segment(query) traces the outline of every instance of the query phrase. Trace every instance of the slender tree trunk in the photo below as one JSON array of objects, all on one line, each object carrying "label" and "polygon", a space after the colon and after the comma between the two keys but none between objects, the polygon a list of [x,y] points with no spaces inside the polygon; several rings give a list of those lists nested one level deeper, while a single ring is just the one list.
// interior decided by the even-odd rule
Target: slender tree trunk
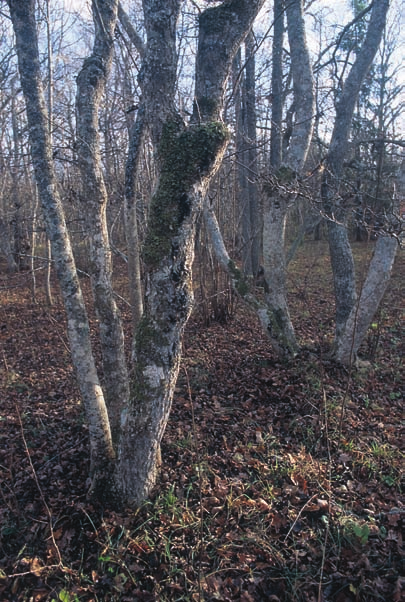
[{"label": "slender tree trunk", "polygon": [[246,115],[246,129],[248,145],[247,156],[248,167],[247,180],[248,199],[249,205],[250,237],[249,246],[250,254],[251,272],[254,277],[258,275],[260,267],[261,251],[261,222],[257,183],[258,163],[257,159],[256,100],[256,94],[255,41],[252,29],[248,34],[245,41],[246,57],[245,93]]},{"label": "slender tree trunk", "polygon": [[32,159],[48,235],[51,242],[54,260],[67,315],[69,339],[73,363],[75,367],[89,426],[91,473],[96,481],[108,472],[109,466],[114,456],[108,417],[103,395],[96,371],[91,345],[89,324],[77,274],[61,203],[57,190],[57,183],[54,173],[44,97],[42,89],[36,24],[35,19],[35,0],[8,0],[11,18],[16,38],[16,44],[20,77],[26,105]]},{"label": "slender tree trunk", "polygon": [[247,173],[247,159],[246,103],[245,75],[241,62],[241,49],[240,47],[234,59],[232,68],[235,110],[235,150],[237,162],[236,163],[236,189],[240,223],[240,245],[242,261],[242,269],[245,274],[252,274],[251,249],[251,225],[249,203]]},{"label": "slender tree trunk", "polygon": [[[353,307],[347,320],[343,331],[337,340],[336,351],[336,359],[347,366],[356,362],[359,348],[366,335],[368,329],[385,293],[391,274],[395,258],[399,245],[395,237],[381,233],[378,237],[365,281],[362,286],[359,298]],[[401,164],[397,177],[397,193],[400,198],[404,196],[405,190],[405,158]]]},{"label": "slender tree trunk", "polygon": [[144,143],[146,136],[146,123],[145,108],[143,102],[138,108],[137,117],[130,131],[129,138],[129,145],[125,173],[125,216],[129,281],[131,306],[132,310],[133,338],[135,342],[135,334],[143,313],[143,295],[141,273],[141,263],[140,258],[141,248],[138,231],[137,201],[136,197],[137,183],[140,173],[141,161],[140,161]]},{"label": "slender tree trunk", "polygon": [[278,136],[272,146],[271,157],[275,162],[273,175],[263,189],[263,244],[264,272],[267,285],[265,297],[268,308],[268,320],[267,331],[273,346],[277,353],[282,356],[293,356],[299,351],[288,307],[286,280],[285,241],[285,230],[289,203],[294,200],[294,195],[287,190],[295,185],[297,178],[305,163],[312,135],[314,112],[314,96],[312,70],[306,41],[302,0],[291,0],[286,7],[294,96],[295,118],[286,156],[281,157],[281,142],[278,137],[281,124],[280,102],[282,72],[280,68],[280,54],[282,46],[281,14],[282,3],[275,4],[275,20],[278,25],[277,34],[275,38],[276,64],[273,69],[273,77],[272,86],[276,94],[276,99],[273,131]]},{"label": "slender tree trunk", "polygon": [[[127,247],[129,283],[132,312],[133,342],[135,343],[136,331],[143,313],[143,294],[141,274],[141,248],[138,231],[137,200],[136,196],[137,190],[137,183],[140,173],[143,148],[147,133],[147,127],[145,101],[141,99],[138,108],[136,118],[129,132],[129,143],[125,171],[125,224]],[[145,59],[146,49],[141,38],[134,28],[128,16],[119,2],[118,7],[118,14],[120,22],[138,53],[141,59]]]},{"label": "slender tree trunk", "polygon": [[270,151],[270,164],[272,169],[276,170],[280,167],[282,159],[282,129],[283,107],[283,53],[284,31],[284,0],[274,0],[274,7],[273,11],[274,17],[272,57],[271,92],[271,128]]},{"label": "slender tree trunk", "polygon": [[113,440],[116,445],[119,437],[121,407],[127,403],[129,395],[129,385],[124,346],[124,336],[119,311],[115,302],[112,281],[112,262],[106,216],[107,194],[101,164],[98,115],[102,96],[110,70],[113,56],[114,33],[117,19],[118,0],[98,0],[93,6],[93,16],[95,27],[95,36],[92,54],[86,58],[77,79],[77,94],[76,98],[77,116],[77,143],[78,163],[81,175],[83,200],[83,211],[89,236],[90,258],[90,271],[95,307],[99,323],[106,397]]},{"label": "slender tree trunk", "polygon": [[354,109],[364,79],[372,63],[380,43],[386,20],[386,16],[390,0],[378,0],[373,6],[366,36],[347,77],[336,108],[336,116],[329,149],[326,159],[322,190],[322,195],[325,212],[332,218],[328,222],[328,232],[330,253],[334,279],[336,314],[335,346],[339,349],[340,339],[344,335],[347,321],[356,303],[356,287],[354,263],[347,230],[348,209],[344,204],[341,197],[343,162],[347,158],[349,137]]},{"label": "slender tree trunk", "polygon": [[5,256],[7,261],[7,271],[10,273],[14,273],[18,271],[18,267],[15,259],[12,246],[10,240],[10,235],[9,228],[7,223],[4,219],[0,217],[0,233],[1,249]]},{"label": "slender tree trunk", "polygon": [[15,93],[13,92],[11,104],[12,118],[13,152],[13,157],[11,173],[12,179],[12,188],[13,214],[11,223],[12,227],[13,243],[14,263],[18,271],[27,267],[27,260],[24,256],[26,251],[26,246],[24,240],[23,216],[21,196],[21,190],[19,185],[20,177],[19,167],[21,162],[20,141],[21,136],[17,110]]},{"label": "slender tree trunk", "polygon": [[[47,44],[47,63],[48,79],[47,100],[48,122],[48,130],[51,149],[53,146],[53,84],[53,56],[51,36],[50,9],[50,0],[46,0],[46,22]],[[46,247],[45,251],[46,263],[45,290],[47,303],[50,308],[53,304],[51,281],[52,265],[52,253],[50,239],[46,236],[45,243]]]}]

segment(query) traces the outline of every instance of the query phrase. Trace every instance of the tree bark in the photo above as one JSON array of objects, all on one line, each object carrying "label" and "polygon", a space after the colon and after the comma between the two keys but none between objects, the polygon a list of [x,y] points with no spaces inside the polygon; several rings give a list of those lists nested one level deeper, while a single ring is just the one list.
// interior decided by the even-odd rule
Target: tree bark
[{"label": "tree bark", "polygon": [[[314,120],[314,96],[312,71],[306,39],[302,0],[292,0],[286,7],[293,83],[295,116],[293,128],[286,155],[280,159],[280,141],[274,143],[271,156],[276,163],[273,167],[274,174],[266,184],[263,191],[263,245],[264,273],[267,286],[265,296],[268,307],[268,323],[266,329],[275,350],[280,356],[295,356],[298,350],[298,346],[288,307],[286,282],[285,229],[289,205],[294,199],[294,195],[289,191],[295,184],[298,176],[304,165],[311,140]],[[282,6],[277,4],[275,18],[280,28],[275,39],[277,53],[281,53],[282,35],[280,22]],[[272,86],[280,95],[282,72],[279,63],[273,70]],[[273,126],[276,131],[281,126],[280,115],[278,111],[275,116],[278,122]],[[276,112],[281,107],[276,103]],[[278,62],[281,58],[277,55]]]},{"label": "tree bark", "polygon": [[282,129],[283,107],[283,54],[284,32],[284,0],[274,0],[274,7],[273,12],[274,16],[272,54],[271,93],[271,127],[270,150],[270,165],[275,170],[280,167],[282,159]]},{"label": "tree bark", "polygon": [[365,336],[373,318],[380,304],[388,284],[398,247],[398,241],[393,237],[380,235],[376,243],[374,253],[370,263],[366,279],[362,286],[359,298],[353,307],[345,324],[345,328],[337,341],[336,352],[336,359],[343,364],[350,365],[356,362],[359,348]]},{"label": "tree bark", "polygon": [[[160,18],[172,18],[167,5],[144,0],[146,24],[151,17],[152,31],[147,35],[152,47],[146,50],[147,59],[143,75],[145,100],[153,96],[153,111],[158,113],[152,128],[152,140],[158,143],[157,162],[159,169],[159,179],[150,210],[150,221],[143,251],[146,275],[144,313],[137,331],[136,363],[129,407],[122,414],[122,431],[117,478],[118,486],[125,498],[137,504],[150,494],[156,480],[159,463],[160,443],[168,418],[179,368],[183,331],[191,311],[193,296],[191,277],[196,222],[208,184],[219,165],[228,140],[228,131],[220,119],[223,108],[223,92],[235,53],[250,28],[263,0],[247,1],[234,0],[204,11],[199,18],[200,33],[196,69],[196,84],[194,122],[187,128],[174,109],[174,97],[160,97],[172,82],[167,60],[162,60],[157,44],[163,43],[173,58],[175,45],[175,28],[163,27],[164,20],[160,20],[160,26],[167,36],[155,36],[156,22],[152,15],[152,9],[158,10]],[[166,72],[158,75],[154,83],[150,69],[160,68]],[[168,37],[168,31],[172,31],[171,43]]]},{"label": "tree bark", "polygon": [[355,104],[365,77],[372,63],[380,43],[386,20],[386,16],[389,5],[389,0],[374,1],[366,36],[347,77],[339,100],[336,107],[336,115],[328,153],[326,159],[322,190],[324,209],[329,217],[328,224],[329,245],[334,281],[336,309],[335,347],[339,347],[339,339],[344,335],[346,323],[356,303],[356,294],[355,271],[353,258],[347,230],[348,209],[339,198],[342,186],[341,179],[344,161],[347,156],[350,131]]},{"label": "tree bark", "polygon": [[138,231],[137,202],[136,195],[137,187],[137,183],[140,173],[140,156],[146,136],[146,120],[144,103],[142,100],[138,109],[136,119],[129,133],[129,140],[128,151],[125,169],[125,224],[127,246],[128,268],[130,296],[132,311],[133,341],[135,341],[136,330],[143,314],[143,294],[141,274],[141,260],[140,258],[141,248]]},{"label": "tree bark", "polygon": [[117,18],[118,0],[99,0],[92,3],[95,34],[92,54],[85,59],[77,80],[76,106],[77,110],[77,145],[78,163],[81,176],[83,213],[89,238],[90,258],[90,273],[96,312],[98,320],[102,353],[105,390],[113,442],[117,444],[119,436],[121,407],[127,403],[129,395],[129,385],[124,346],[124,338],[119,310],[115,302],[112,281],[112,263],[106,215],[107,195],[102,169],[100,151],[98,114],[107,79],[110,71],[113,55],[114,34]]},{"label": "tree bark", "polygon": [[260,267],[261,251],[261,234],[260,230],[261,224],[257,182],[258,165],[257,158],[257,135],[256,94],[255,41],[252,29],[248,34],[245,41],[246,66],[245,69],[246,73],[245,77],[246,129],[248,146],[247,153],[248,168],[247,179],[247,186],[249,210],[250,234],[250,239],[249,244],[251,272],[254,277],[258,275]]},{"label": "tree bark", "polygon": [[242,260],[242,269],[245,274],[252,274],[252,268],[250,248],[251,234],[251,225],[249,205],[247,171],[247,150],[246,111],[246,99],[245,74],[241,64],[241,48],[239,48],[233,62],[232,72],[233,78],[233,92],[235,108],[235,151],[237,160],[235,168],[236,172],[236,191],[239,214],[240,247]]},{"label": "tree bark", "polygon": [[57,190],[57,184],[53,167],[52,156],[44,97],[42,88],[35,17],[35,0],[8,0],[11,18],[16,38],[16,44],[21,84],[25,98],[32,158],[39,194],[46,223],[47,234],[51,242],[54,259],[68,320],[68,332],[73,363],[75,367],[89,426],[91,474],[96,480],[108,473],[109,466],[114,456],[108,417],[103,395],[96,370],[91,346],[89,324],[76,270],[61,203]]},{"label": "tree bark", "polygon": [[[381,233],[378,237],[365,281],[362,286],[359,299],[354,305],[346,322],[344,330],[337,341],[336,350],[336,359],[346,365],[353,365],[356,361],[359,348],[365,337],[372,320],[380,304],[389,282],[395,258],[399,245],[397,238]],[[401,164],[397,177],[397,192],[400,198],[404,196],[405,190],[405,158]]]}]

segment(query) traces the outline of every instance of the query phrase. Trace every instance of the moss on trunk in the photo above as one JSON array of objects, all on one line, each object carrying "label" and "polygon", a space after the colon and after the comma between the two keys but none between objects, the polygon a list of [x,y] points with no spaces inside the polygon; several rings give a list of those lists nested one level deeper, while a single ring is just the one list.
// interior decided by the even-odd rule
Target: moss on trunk
[{"label": "moss on trunk", "polygon": [[228,138],[227,127],[221,122],[213,122],[202,125],[194,125],[187,129],[175,121],[171,121],[165,124],[158,154],[161,164],[161,172],[158,187],[153,197],[151,205],[149,227],[143,250],[143,258],[148,268],[156,267],[165,256],[170,256],[172,251],[172,240],[176,236],[184,221],[190,214],[192,210],[189,192],[192,185],[208,174],[217,157],[220,150]]}]

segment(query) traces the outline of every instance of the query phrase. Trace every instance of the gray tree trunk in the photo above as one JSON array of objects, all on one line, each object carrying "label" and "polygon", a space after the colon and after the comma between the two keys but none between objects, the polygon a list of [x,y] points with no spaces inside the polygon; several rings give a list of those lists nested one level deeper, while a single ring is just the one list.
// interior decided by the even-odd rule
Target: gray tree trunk
[{"label": "gray tree trunk", "polygon": [[[145,103],[141,99],[137,112],[136,118],[130,129],[128,151],[125,169],[125,225],[127,246],[128,268],[130,296],[132,311],[133,341],[135,341],[136,331],[143,313],[143,292],[141,274],[140,242],[138,232],[137,200],[136,195],[140,169],[140,161],[147,130]],[[141,58],[144,59],[146,50],[141,38],[134,28],[127,14],[119,2],[118,7],[118,15],[120,22],[135,48]]]},{"label": "gray tree trunk", "polygon": [[245,274],[252,274],[252,266],[250,249],[251,233],[251,223],[249,205],[247,168],[247,154],[246,103],[245,74],[241,62],[241,49],[240,47],[234,59],[232,68],[235,110],[235,142],[236,164],[236,189],[240,223],[240,245],[242,261],[242,269]]},{"label": "gray tree trunk", "polygon": [[[290,50],[294,97],[295,116],[293,128],[287,151],[280,164],[281,142],[277,137],[273,145],[271,156],[275,163],[273,170],[274,174],[263,190],[263,247],[264,273],[267,286],[265,296],[268,307],[268,320],[267,331],[274,348],[280,356],[293,356],[299,351],[288,307],[286,282],[285,229],[288,209],[295,196],[287,191],[292,188],[305,162],[311,140],[314,118],[314,96],[312,71],[305,33],[302,0],[294,0],[287,3],[286,9]],[[272,86],[276,92],[275,117],[273,131],[277,133],[281,125],[280,100],[282,71],[280,67],[280,54],[282,46],[281,14],[282,6],[277,2],[275,18],[278,28],[275,39],[276,63],[273,69]]]},{"label": "gray tree trunk", "polygon": [[247,177],[247,186],[249,207],[250,235],[249,247],[250,255],[251,272],[253,276],[257,276],[260,268],[261,250],[261,221],[257,183],[258,164],[257,159],[257,137],[256,94],[255,41],[252,29],[248,34],[245,41],[246,57],[245,93],[246,115],[246,129],[248,146],[247,153],[248,170]]},{"label": "gray tree trunk", "polygon": [[[365,281],[362,286],[358,301],[354,304],[341,335],[337,340],[336,351],[336,359],[346,365],[351,365],[356,362],[359,348],[365,337],[372,320],[380,304],[389,282],[395,258],[399,245],[397,239],[393,236],[386,235],[382,232],[378,237]],[[400,167],[397,179],[397,193],[401,199],[405,193],[405,158]]]},{"label": "gray tree trunk", "polygon": [[273,170],[277,170],[280,167],[282,158],[282,130],[283,108],[283,54],[284,32],[284,0],[274,0],[274,7],[273,11],[274,17],[272,53],[271,95],[271,128],[270,151],[270,164]]},{"label": "gray tree trunk", "polygon": [[[196,61],[195,96],[193,123],[187,128],[174,109],[173,96],[167,94],[175,77],[175,59],[170,70],[169,56],[175,57],[175,27],[170,39],[171,25],[157,29],[157,16],[163,24],[167,18],[174,18],[175,8],[172,3],[144,0],[145,20],[148,32],[148,46],[143,76],[146,105],[153,113],[153,125],[149,122],[152,139],[158,146],[159,179],[150,210],[150,221],[143,252],[146,275],[146,286],[144,312],[137,334],[136,363],[130,403],[122,417],[122,432],[117,479],[119,488],[129,500],[138,503],[150,493],[156,479],[160,453],[160,443],[168,419],[180,363],[182,335],[191,310],[193,297],[191,277],[196,222],[209,181],[218,167],[227,143],[228,133],[221,119],[226,81],[230,73],[232,61],[264,0],[234,0],[204,11],[199,15],[199,41]],[[164,44],[167,50],[164,61],[158,44]]]},{"label": "gray tree trunk", "polygon": [[76,106],[77,110],[77,147],[78,163],[81,176],[83,213],[88,235],[90,254],[90,273],[95,306],[98,320],[102,353],[105,392],[114,444],[118,442],[120,426],[120,415],[122,406],[126,404],[129,396],[129,385],[124,346],[124,338],[120,315],[114,297],[112,282],[112,262],[106,216],[107,194],[103,175],[100,152],[98,115],[101,101],[111,66],[113,55],[114,34],[117,18],[118,0],[99,0],[92,5],[95,34],[92,54],[85,59],[77,80]]},{"label": "gray tree trunk", "polygon": [[336,314],[335,347],[339,348],[339,340],[344,335],[347,321],[356,303],[356,287],[354,263],[346,225],[348,214],[348,209],[340,199],[342,184],[341,179],[344,161],[347,157],[349,138],[354,108],[363,82],[372,63],[380,43],[386,20],[386,16],[389,5],[389,0],[379,0],[374,3],[366,35],[363,44],[358,53],[344,84],[343,89],[336,107],[336,116],[329,149],[326,159],[322,190],[322,195],[325,211],[331,218],[328,222],[328,232],[330,253],[334,279]]},{"label": "gray tree trunk", "polygon": [[32,159],[48,236],[50,240],[57,273],[68,319],[68,332],[73,363],[75,367],[89,426],[91,474],[97,481],[107,476],[114,455],[107,411],[95,366],[91,345],[89,324],[76,270],[61,203],[57,190],[57,184],[53,167],[44,96],[42,89],[37,34],[37,25],[35,19],[35,0],[8,0],[11,18],[16,38],[16,44],[20,77],[26,105]]},{"label": "gray tree trunk", "polygon": [[135,340],[136,331],[143,313],[143,292],[141,274],[141,260],[140,258],[141,248],[138,231],[137,200],[136,196],[137,188],[137,183],[140,171],[140,160],[144,142],[146,135],[146,126],[145,109],[143,100],[138,108],[136,119],[129,133],[129,144],[125,170],[125,226],[126,234],[130,296],[132,311],[133,340]]},{"label": "gray tree trunk", "polygon": [[[219,165],[228,140],[228,132],[221,119],[224,91],[234,55],[243,40],[264,0],[234,0],[202,12],[199,19],[200,34],[197,60],[194,122],[187,128],[174,109],[176,62],[176,22],[181,0],[144,0],[145,23],[148,33],[148,45],[143,73],[147,118],[153,141],[157,148],[158,183],[150,207],[150,221],[143,252],[146,271],[145,310],[137,330],[136,357],[129,401],[122,409],[118,460],[116,464],[106,406],[95,368],[89,337],[89,326],[77,276],[61,204],[57,192],[41,84],[33,0],[22,3],[16,0],[8,0],[16,36],[22,86],[26,100],[32,155],[39,191],[68,318],[68,329],[72,354],[89,422],[92,468],[96,488],[104,487],[104,495],[119,495],[122,501],[139,503],[150,493],[155,481],[159,464],[160,443],[168,418],[180,362],[182,335],[192,307],[191,267],[193,259],[196,222],[209,181]],[[81,148],[81,160],[90,162],[89,197],[91,204],[95,197],[104,204],[103,185],[99,169],[96,107],[108,65],[107,46],[112,43],[115,4],[107,3],[97,4],[104,9],[96,17],[100,18],[93,56],[86,60],[80,75],[78,103],[82,102],[79,132],[91,147],[89,155]],[[94,233],[103,238],[103,245],[95,244],[103,260],[100,267],[98,254],[93,255],[97,274],[108,273],[104,244],[108,243],[104,232],[102,214],[94,212],[88,223]],[[113,484],[110,477],[114,465],[116,469]],[[108,297],[110,287],[101,281]]]}]

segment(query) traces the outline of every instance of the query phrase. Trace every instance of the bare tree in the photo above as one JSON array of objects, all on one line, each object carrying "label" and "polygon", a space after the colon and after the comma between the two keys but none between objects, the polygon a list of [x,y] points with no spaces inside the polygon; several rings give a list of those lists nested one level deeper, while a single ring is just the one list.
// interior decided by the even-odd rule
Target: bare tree
[{"label": "bare tree", "polygon": [[[286,283],[285,236],[286,219],[289,207],[294,198],[291,192],[305,163],[312,136],[315,104],[311,63],[306,40],[302,0],[294,0],[286,5],[289,44],[290,48],[294,98],[294,121],[287,151],[284,156],[280,156],[280,143],[274,143],[272,153],[276,165],[273,173],[264,187],[263,212],[263,245],[264,269],[267,286],[265,293],[266,302],[268,306],[267,317],[268,322],[266,327],[273,346],[279,354],[287,356],[296,354],[298,347],[288,307]],[[282,73],[277,62],[273,70],[273,85],[276,91],[276,101],[280,93]],[[282,32],[277,30],[278,34],[275,39],[276,47],[276,58],[279,62],[279,48],[282,38]],[[280,116],[278,111],[275,116],[273,131],[277,131],[280,126]],[[276,22],[281,19],[281,7],[277,4],[278,12],[275,16]],[[274,107],[279,111],[279,101]]]},{"label": "bare tree", "polygon": [[347,224],[348,210],[340,193],[343,189],[342,177],[344,162],[347,157],[350,131],[355,104],[359,94],[362,83],[369,70],[380,43],[385,24],[389,4],[389,0],[381,0],[373,3],[370,19],[364,41],[345,80],[336,108],[336,115],[330,143],[325,163],[325,169],[322,187],[322,194],[325,211],[330,217],[328,224],[329,244],[334,280],[336,307],[336,345],[339,346],[341,337],[347,336],[346,323],[356,303],[356,283],[353,257],[348,235]]},{"label": "bare tree", "polygon": [[[148,40],[142,74],[147,123],[156,151],[158,179],[150,210],[150,221],[143,251],[146,275],[144,312],[136,332],[136,356],[127,404],[126,391],[129,382],[124,370],[115,372],[122,390],[119,434],[115,432],[117,415],[114,404],[110,419],[95,367],[90,343],[88,322],[55,179],[39,65],[34,0],[23,2],[8,0],[15,33],[21,82],[26,102],[32,155],[39,192],[67,314],[71,351],[89,422],[93,485],[93,492],[137,504],[149,495],[157,477],[160,455],[160,443],[168,418],[179,368],[183,332],[192,307],[192,267],[196,222],[207,187],[220,162],[228,140],[228,132],[221,118],[227,81],[235,53],[247,34],[264,0],[230,0],[201,12],[198,23],[199,37],[195,76],[195,99],[192,121],[187,127],[176,108],[174,100],[176,76],[176,32],[181,0],[144,0],[143,7]],[[96,110],[108,71],[118,6],[114,0],[94,0],[92,5],[96,32],[93,52],[84,63],[78,81],[79,133],[90,149],[80,148],[81,171],[86,182],[89,205],[88,227],[92,238],[93,284],[104,293],[94,292],[97,309],[106,329],[112,329],[119,320],[110,299],[108,243],[103,224],[104,189],[99,167]],[[110,339],[117,354],[121,340],[115,335]],[[101,333],[104,347],[110,335],[109,331]],[[111,435],[111,423],[114,429],[114,443]],[[98,201],[99,210],[92,206]]]},{"label": "bare tree", "polygon": [[90,341],[90,330],[85,306],[77,274],[54,170],[46,106],[43,92],[38,49],[37,28],[35,17],[35,0],[28,0],[22,3],[17,0],[9,0],[10,13],[15,35],[21,84],[25,99],[32,160],[48,236],[51,242],[52,250],[67,316],[68,332],[73,363],[75,367],[89,426],[91,453],[91,475],[96,481],[102,478],[105,470],[115,457],[107,411],[101,386],[98,378]]}]

